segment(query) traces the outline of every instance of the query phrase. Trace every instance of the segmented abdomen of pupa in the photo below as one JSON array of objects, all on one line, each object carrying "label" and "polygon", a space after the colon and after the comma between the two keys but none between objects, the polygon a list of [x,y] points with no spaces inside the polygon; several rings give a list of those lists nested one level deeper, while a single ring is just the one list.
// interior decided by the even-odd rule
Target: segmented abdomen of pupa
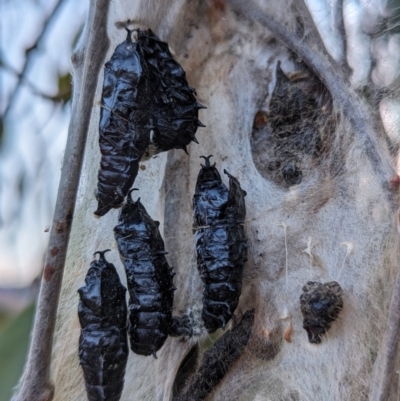
[{"label": "segmented abdomen of pupa", "polygon": [[195,134],[199,126],[204,127],[198,118],[198,110],[204,107],[195,100],[195,90],[188,85],[185,72],[182,67],[172,56],[167,43],[161,41],[149,28],[148,30],[137,30],[137,43],[149,72],[149,84],[153,89],[152,93],[150,126],[153,131],[151,139],[154,153],[175,149],[182,149],[186,150],[186,146],[192,141],[198,143]]},{"label": "segmented abdomen of pupa", "polygon": [[308,337],[310,343],[318,344],[322,342],[322,337],[330,328],[333,321],[338,317],[339,313],[343,307],[342,292],[341,286],[335,281],[324,283],[310,281],[302,288],[303,292],[300,297],[300,304],[303,317],[303,328],[306,330]]},{"label": "segmented abdomen of pupa", "polygon": [[247,260],[247,241],[245,236],[243,224],[246,212],[244,199],[246,192],[241,188],[238,180],[225,171],[229,178],[229,191],[222,182],[218,171],[214,165],[210,165],[209,156],[202,167],[197,180],[193,202],[195,235],[197,256],[197,265],[203,284],[203,308],[202,315],[205,326],[208,332],[213,332],[220,327],[224,328],[233,315],[238,304],[241,293],[243,271],[244,265]]},{"label": "segmented abdomen of pupa", "polygon": [[98,208],[94,213],[99,216],[105,215],[112,208],[117,208],[121,206],[138,173],[139,162],[149,145],[150,139],[150,129],[146,127],[149,99],[147,87],[148,76],[146,64],[141,60],[137,43],[132,43],[131,34],[129,30],[127,39],[116,47],[115,51],[110,60],[105,64],[103,89],[102,93],[99,129],[99,143],[102,156],[100,168],[98,175],[98,187],[96,195],[98,202]]},{"label": "segmented abdomen of pupa", "polygon": [[119,219],[119,224],[113,229],[121,258],[125,266],[130,297],[129,312],[129,318],[130,324],[129,333],[131,348],[135,353],[142,355],[152,355],[156,358],[156,353],[166,341],[172,317],[173,296],[174,292],[172,267],[170,268],[165,257],[164,243],[159,231],[159,222],[153,220],[149,215],[139,199],[135,203],[129,195],[127,202],[122,208]]},{"label": "segmented abdomen of pupa", "polygon": [[107,262],[104,255],[106,251],[101,251],[99,259],[92,262],[85,280],[86,285],[78,290],[80,297],[78,309],[78,314],[81,327],[81,333],[79,341],[79,356],[84,376],[88,399],[90,401],[119,401],[123,390],[125,370],[129,351],[127,341],[127,309],[125,297],[126,289],[121,283],[117,272],[113,264]]}]

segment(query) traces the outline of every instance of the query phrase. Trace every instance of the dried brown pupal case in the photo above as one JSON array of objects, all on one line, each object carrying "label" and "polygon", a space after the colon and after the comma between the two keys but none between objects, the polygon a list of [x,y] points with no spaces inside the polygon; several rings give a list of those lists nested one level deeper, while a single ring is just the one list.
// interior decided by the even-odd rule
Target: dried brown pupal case
[{"label": "dried brown pupal case", "polygon": [[303,323],[303,327],[307,332],[310,343],[319,344],[322,340],[322,335],[328,331],[333,321],[337,318],[339,313],[343,306],[342,294],[342,290],[339,284],[335,281],[329,282],[324,284],[317,282],[310,281],[302,288],[303,292],[300,298],[301,310],[304,318]]}]

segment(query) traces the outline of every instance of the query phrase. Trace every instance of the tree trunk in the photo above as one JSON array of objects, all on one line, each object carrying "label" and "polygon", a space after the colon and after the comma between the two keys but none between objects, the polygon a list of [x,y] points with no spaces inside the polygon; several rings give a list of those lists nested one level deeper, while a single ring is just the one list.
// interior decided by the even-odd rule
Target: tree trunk
[{"label": "tree trunk", "polygon": [[[400,360],[397,347],[400,314],[398,180],[393,163],[395,146],[389,143],[378,110],[377,89],[369,82],[370,97],[363,98],[367,90],[353,79],[344,57],[325,48],[307,9],[298,2],[264,1],[257,12],[249,2],[219,0],[200,2],[177,0],[167,2],[131,1],[110,2],[107,28],[110,44],[105,62],[127,34],[121,27],[129,19],[139,28],[151,28],[162,40],[167,42],[186,72],[189,84],[196,88],[198,101],[208,108],[200,112],[200,120],[208,127],[198,130],[199,145],[191,144],[188,157],[182,150],[174,150],[142,162],[135,183],[142,202],[153,219],[160,221],[169,263],[175,270],[174,316],[190,312],[199,317],[202,306],[202,285],[197,271],[192,226],[192,198],[202,155],[212,155],[219,171],[226,169],[237,178],[247,193],[245,230],[250,244],[239,305],[229,326],[211,335],[202,335],[186,339],[170,337],[158,353],[158,360],[130,353],[122,400],[138,401],[171,400],[190,394],[186,399],[205,399],[190,390],[194,379],[205,382],[210,379],[199,374],[204,351],[239,322],[246,311],[254,309],[254,322],[248,342],[221,381],[212,388],[206,400],[398,400]],[[119,211],[114,209],[100,219],[95,217],[96,204],[95,193],[100,156],[98,144],[99,108],[103,76],[100,72],[89,126],[86,150],[73,222],[59,306],[51,372],[55,387],[55,400],[86,400],[86,394],[78,356],[79,325],[77,312],[78,298],[77,289],[82,286],[94,252],[110,248],[108,259],[125,279],[113,234]],[[311,344],[304,329],[299,297],[308,281],[339,282],[343,293],[343,309],[319,344]],[[314,96],[317,109],[301,117],[304,124],[311,124],[297,137],[301,143],[276,137],[270,126],[273,115],[274,88],[279,79],[278,60],[284,75],[283,114],[291,114],[286,102],[294,90],[301,90],[297,96]],[[186,369],[178,369],[188,352],[192,356]],[[81,71],[77,71],[74,79],[79,83]]]}]

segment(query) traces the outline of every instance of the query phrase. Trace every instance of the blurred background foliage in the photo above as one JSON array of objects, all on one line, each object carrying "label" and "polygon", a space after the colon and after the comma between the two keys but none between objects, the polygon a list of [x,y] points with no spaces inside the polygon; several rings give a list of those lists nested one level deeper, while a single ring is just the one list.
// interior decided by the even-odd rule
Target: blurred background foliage
[{"label": "blurred background foliage", "polygon": [[17,384],[22,372],[26,357],[29,345],[29,335],[33,321],[34,311],[34,305],[32,304],[17,316],[13,317],[4,313],[0,313],[0,389],[0,401],[9,401],[13,393],[13,387]]},{"label": "blurred background foliage", "polygon": [[34,303],[38,292],[43,259],[48,240],[48,233],[54,208],[67,134],[72,93],[71,54],[83,27],[88,2],[79,0],[0,0],[0,212],[0,401],[9,401],[22,373],[29,345],[29,337],[34,315]]},{"label": "blurred background foliage", "polygon": [[83,27],[87,3],[77,0],[3,0],[0,4],[1,25],[0,68],[1,101],[0,106],[0,286],[22,287],[29,285],[40,273],[44,251],[48,240],[47,228],[50,224],[55,202],[68,126],[72,88],[70,56]]}]

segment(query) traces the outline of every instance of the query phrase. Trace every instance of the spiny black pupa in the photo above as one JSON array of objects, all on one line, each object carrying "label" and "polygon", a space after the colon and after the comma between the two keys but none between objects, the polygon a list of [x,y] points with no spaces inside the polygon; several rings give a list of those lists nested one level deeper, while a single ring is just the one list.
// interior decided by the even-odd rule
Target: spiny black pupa
[{"label": "spiny black pupa", "polygon": [[224,328],[231,318],[237,306],[241,294],[243,270],[247,257],[247,242],[244,230],[244,221],[246,212],[245,203],[246,192],[240,187],[239,181],[224,169],[224,173],[229,177],[229,191],[225,186],[216,167],[209,162],[210,156],[204,157],[205,163],[200,170],[197,181],[193,201],[194,224],[198,270],[203,283],[203,304],[202,317],[207,331],[211,333],[221,327]]},{"label": "spiny black pupa", "polygon": [[174,274],[165,257],[164,242],[159,231],[159,222],[152,219],[139,199],[134,202],[129,194],[127,202],[123,207],[120,214],[118,225],[114,228],[114,232],[120,255],[126,271],[128,289],[130,297],[129,306],[129,335],[131,348],[135,353],[146,356],[153,355],[156,359],[156,353],[166,341],[172,321],[172,310],[174,293],[173,278]]},{"label": "spiny black pupa", "polygon": [[129,349],[127,343],[127,309],[125,297],[126,289],[121,283],[117,272],[113,264],[106,261],[104,254],[109,250],[98,252],[100,258],[92,262],[85,279],[85,285],[78,290],[80,297],[78,309],[78,314],[81,327],[81,334],[79,340],[79,356],[84,376],[87,393],[89,401],[116,401],[120,399],[124,383],[124,378]]},{"label": "spiny black pupa", "polygon": [[196,101],[194,89],[187,84],[184,70],[173,58],[166,43],[161,41],[151,30],[136,29],[137,41],[133,42],[131,36],[133,31],[128,30],[127,39],[117,46],[110,60],[105,64],[99,128],[99,143],[102,156],[98,176],[98,186],[96,196],[99,206],[94,213],[99,216],[103,216],[112,208],[120,208],[138,173],[139,163],[144,155],[148,156],[175,148],[186,150],[186,146],[192,141],[198,142],[195,135],[198,126],[203,126],[198,119],[198,110],[204,107]]},{"label": "spiny black pupa", "polygon": [[151,153],[157,153],[174,149],[182,149],[186,151],[186,147],[191,141],[198,142],[195,136],[198,127],[205,127],[198,119],[198,110],[205,107],[198,103],[195,97],[195,89],[188,85],[185,72],[182,67],[173,57],[169,49],[168,44],[160,40],[150,29],[146,30],[137,29],[137,43],[140,50],[142,60],[146,65],[150,79],[148,84],[152,86],[150,107],[151,113],[148,126],[151,130]]}]

